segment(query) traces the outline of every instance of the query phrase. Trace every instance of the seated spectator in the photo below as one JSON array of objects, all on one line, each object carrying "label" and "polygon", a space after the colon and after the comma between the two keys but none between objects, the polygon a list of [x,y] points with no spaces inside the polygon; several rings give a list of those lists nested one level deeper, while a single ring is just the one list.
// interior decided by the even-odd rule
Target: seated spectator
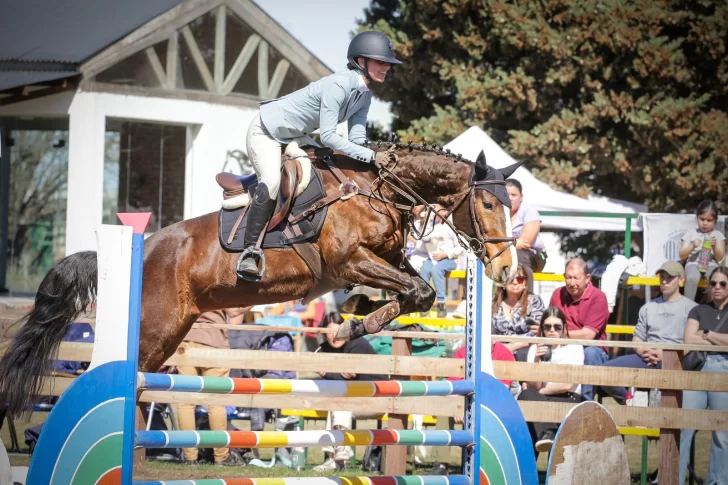
[{"label": "seated spectator", "polygon": [[[224,330],[215,328],[193,328],[188,333],[180,345],[181,349],[201,348],[205,349],[216,348],[229,348],[227,336]],[[241,324],[245,310],[241,308],[234,309],[220,310],[203,313],[195,323]],[[230,368],[177,366],[179,375],[214,377],[229,377]],[[227,431],[227,414],[225,406],[219,405],[208,405],[208,412],[210,430]],[[195,404],[179,404],[178,409],[179,426],[181,430],[195,431]],[[231,454],[228,448],[214,448],[214,464],[225,466],[238,466],[243,463],[238,454]],[[198,465],[198,448],[184,448],[183,452],[187,465]]]},{"label": "seated spectator", "polygon": [[[699,204],[696,212],[697,222],[697,227],[688,231],[684,234],[679,252],[680,257],[685,263],[686,282],[684,290],[684,295],[691,300],[695,299],[699,282],[704,275],[710,275],[714,269],[718,267],[725,256],[725,235],[715,229],[719,214],[717,204],[710,200],[705,200]],[[703,248],[705,242],[709,243],[709,247],[705,248],[709,253],[709,257],[704,260],[700,259]]]},{"label": "seated spectator", "polygon": [[[670,261],[663,264],[657,272],[660,283],[661,296],[647,303],[640,308],[638,322],[634,330],[632,342],[654,342],[682,344],[684,331],[689,312],[695,307],[696,303],[680,294],[680,286],[685,280],[685,274],[681,263]],[[662,351],[648,348],[637,348],[634,354],[625,355],[602,364],[607,367],[646,368],[661,369]],[[627,391],[625,387],[600,386],[602,389],[619,403],[624,404]]]},{"label": "seated spectator", "polygon": [[[586,262],[579,258],[574,258],[567,263],[565,273],[565,286],[558,289],[552,295],[550,306],[559,308],[565,315],[570,338],[575,339],[598,340],[606,340],[606,329],[609,313],[606,295],[600,290],[593,286],[591,282],[591,274],[588,272]],[[606,348],[602,347],[589,346],[584,351],[584,365],[601,365],[608,360]],[[584,385],[581,393],[585,400],[593,400],[593,385]]]},{"label": "seated spectator", "polygon": [[[326,334],[326,341],[315,351],[323,353],[356,354],[363,354],[376,355],[375,351],[369,342],[363,337],[350,341],[338,341],[334,340],[336,332],[345,319],[337,312],[333,312],[326,315],[319,326],[333,331]],[[354,456],[350,446],[338,446],[336,447],[325,447],[321,450],[326,454],[324,463],[313,468],[313,470],[319,472],[343,470],[347,461]],[[353,413],[349,411],[330,411],[328,415],[326,429],[351,429],[353,418],[365,419],[379,416],[380,413]],[[388,376],[374,374],[345,372],[340,373],[320,372],[321,378],[331,380],[362,381],[387,380]]]},{"label": "seated spectator", "polygon": [[506,187],[511,203],[511,219],[513,236],[516,237],[516,248],[518,261],[523,267],[528,276],[528,291],[533,294],[533,273],[542,271],[545,266],[547,257],[544,244],[539,234],[540,230],[540,215],[536,209],[523,202],[522,184],[516,179],[511,178],[506,181]]},{"label": "seated spectator", "polygon": [[[534,401],[578,403],[582,401],[581,390],[581,385],[550,382],[527,382],[518,398],[519,401]],[[584,365],[584,350],[582,346],[565,343],[553,346],[537,344],[531,345],[528,357],[528,362],[551,364]],[[569,332],[565,316],[562,311],[554,307],[549,307],[543,315],[540,324],[540,333],[547,338],[569,338]],[[549,452],[553,444],[554,437],[559,425],[558,423],[535,423],[527,423],[537,452]]]},{"label": "seated spectator", "polygon": [[[720,267],[709,276],[709,284],[712,300],[710,304],[704,304],[693,307],[689,314],[684,333],[684,343],[690,345],[704,345],[706,353],[705,362],[700,372],[728,373],[728,354],[709,351],[711,346],[728,346],[728,268]],[[706,484],[728,484],[728,431],[713,431],[708,473]],[[728,393],[707,391],[683,391],[682,408],[688,409],[728,411]],[[680,478],[678,483],[683,484],[692,441],[695,430],[683,429],[681,433],[680,446]]]},{"label": "seated spectator", "polygon": [[[528,321],[539,322],[545,308],[542,299],[528,290],[530,275],[524,270],[524,266],[519,263],[517,269],[516,276],[504,287],[498,289],[494,299],[492,314],[492,334],[497,335],[517,335],[533,337],[534,335]],[[529,343],[514,342],[505,344],[506,349],[516,354],[516,359],[525,362]]]},{"label": "seated spectator", "polygon": [[[439,218],[435,218],[434,224],[431,231],[426,231],[422,238],[428,253],[428,258],[424,261],[420,270],[420,276],[429,284],[432,278],[436,295],[436,305],[438,312],[438,317],[442,318],[448,316],[445,308],[446,286],[446,274],[457,267],[457,259],[463,253],[464,249],[458,242],[456,234],[445,224]],[[437,206],[439,214],[444,217],[448,213],[447,209]]]}]

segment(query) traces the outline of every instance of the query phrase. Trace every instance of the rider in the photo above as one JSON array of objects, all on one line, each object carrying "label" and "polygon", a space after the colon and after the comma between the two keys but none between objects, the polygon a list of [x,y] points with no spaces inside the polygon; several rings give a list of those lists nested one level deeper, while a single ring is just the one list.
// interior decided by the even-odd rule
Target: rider
[{"label": "rider", "polygon": [[[322,143],[356,160],[363,162],[373,162],[378,166],[386,166],[394,155],[387,152],[375,152],[362,145],[366,140],[366,121],[372,95],[368,86],[373,81],[382,84],[391,65],[402,63],[394,57],[392,44],[384,34],[374,31],[366,31],[355,36],[348,48],[348,71],[335,73],[310,84],[306,87],[278,99],[262,102],[259,113],[252,122],[247,132],[246,143],[249,156],[259,181],[247,218],[243,251],[237,265],[237,273],[241,278],[256,281],[262,277],[258,268],[258,260],[262,260],[264,254],[256,248],[257,242],[269,220],[276,205],[280,182],[282,146],[295,138],[308,135],[318,128]],[[336,131],[338,123],[349,120],[349,140],[338,135]]]}]

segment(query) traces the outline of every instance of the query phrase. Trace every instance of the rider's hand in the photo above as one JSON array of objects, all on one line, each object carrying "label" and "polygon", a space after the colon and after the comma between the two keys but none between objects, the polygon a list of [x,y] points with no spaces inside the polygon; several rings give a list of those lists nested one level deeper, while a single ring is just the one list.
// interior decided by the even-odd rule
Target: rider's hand
[{"label": "rider's hand", "polygon": [[388,151],[375,152],[374,164],[378,168],[382,168],[386,167],[391,163],[396,163],[397,159],[397,155],[392,152]]}]

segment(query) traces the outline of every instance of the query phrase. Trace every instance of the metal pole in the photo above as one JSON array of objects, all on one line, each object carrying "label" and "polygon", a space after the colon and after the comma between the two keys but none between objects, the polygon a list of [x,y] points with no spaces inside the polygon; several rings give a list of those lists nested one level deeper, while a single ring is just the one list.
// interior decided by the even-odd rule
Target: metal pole
[{"label": "metal pole", "polygon": [[631,223],[632,219],[628,217],[626,218],[625,239],[625,257],[630,259],[631,255],[631,241],[632,237],[631,230]]},{"label": "metal pole", "polygon": [[8,253],[7,247],[9,236],[9,204],[10,198],[9,189],[10,167],[10,155],[9,150],[5,145],[6,138],[8,135],[7,127],[0,125],[0,293],[6,292],[7,253]]},{"label": "metal pole", "polygon": [[150,410],[147,423],[146,428],[147,431],[151,430],[151,427],[155,409],[156,402],[151,402],[150,405]]}]

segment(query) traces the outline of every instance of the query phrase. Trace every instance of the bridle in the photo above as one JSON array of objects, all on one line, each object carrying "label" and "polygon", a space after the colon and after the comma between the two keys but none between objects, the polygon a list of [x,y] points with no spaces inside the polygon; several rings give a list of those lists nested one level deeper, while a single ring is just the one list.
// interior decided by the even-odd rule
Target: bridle
[{"label": "bridle", "polygon": [[[397,193],[426,207],[427,209],[425,220],[429,220],[430,215],[434,214],[456,234],[459,244],[464,248],[471,251],[480,259],[486,261],[486,266],[491,265],[492,261],[515,244],[516,237],[491,237],[482,232],[476,217],[475,196],[477,190],[487,190],[489,186],[506,184],[505,180],[493,180],[471,181],[468,190],[445,216],[441,215],[434,206],[426,201],[407,184],[387,167],[379,167],[379,176],[372,185],[385,183]],[[473,226],[475,237],[469,235],[455,226],[449,219],[452,214],[460,208],[469,196],[469,213],[471,225]],[[500,243],[503,242],[509,243],[502,248],[492,257],[488,257],[485,250],[485,244]],[[417,240],[424,236],[424,227],[419,233],[414,227],[414,225],[410,219],[409,229]],[[413,214],[410,208],[408,216]],[[406,244],[406,232],[404,239]]]}]

